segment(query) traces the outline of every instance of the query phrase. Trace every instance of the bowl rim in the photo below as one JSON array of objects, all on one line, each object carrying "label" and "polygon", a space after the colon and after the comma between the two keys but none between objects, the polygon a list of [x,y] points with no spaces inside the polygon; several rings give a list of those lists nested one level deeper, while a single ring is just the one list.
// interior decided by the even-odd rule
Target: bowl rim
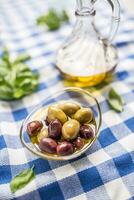
[{"label": "bowl rim", "polygon": [[[95,102],[97,106],[99,114],[97,115],[99,116],[98,125],[96,131],[96,133],[94,139],[90,142],[92,143],[87,144],[85,148],[83,148],[76,152],[70,155],[64,156],[55,156],[50,154],[46,154],[35,150],[30,148],[28,144],[25,141],[23,137],[23,128],[25,124],[31,115],[37,110],[41,108],[43,104],[43,103],[36,106],[36,108],[31,111],[25,119],[24,119],[22,124],[20,130],[19,134],[21,142],[29,151],[35,155],[40,157],[44,159],[51,160],[61,160],[59,161],[66,160],[70,160],[76,158],[82,154],[88,149],[92,146],[92,145],[97,139],[100,133],[100,129],[102,121],[102,118],[101,109],[97,99],[88,91],[81,88],[75,87],[68,87],[64,88],[55,92],[53,95],[54,96],[56,96],[63,92],[72,92],[70,91],[76,92],[83,93],[89,96],[94,99]],[[47,101],[47,100],[51,99],[51,95],[47,96],[43,102]]]}]

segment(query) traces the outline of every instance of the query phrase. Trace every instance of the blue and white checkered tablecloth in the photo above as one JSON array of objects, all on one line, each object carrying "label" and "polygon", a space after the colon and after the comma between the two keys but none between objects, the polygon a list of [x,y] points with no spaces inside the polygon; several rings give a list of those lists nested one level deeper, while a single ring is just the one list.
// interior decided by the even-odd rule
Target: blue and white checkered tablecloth
[{"label": "blue and white checkered tablecloth", "polygon": [[[119,200],[134,199],[134,16],[129,16],[124,12],[122,12],[122,20],[119,32],[115,40],[115,44],[119,52],[119,62],[114,81],[110,84],[99,90],[93,91],[98,100],[99,100],[103,115],[103,122],[101,132],[99,137],[95,144],[83,155],[75,160],[63,162],[49,161],[36,157],[23,147],[19,138],[19,132],[22,122],[35,105],[42,103],[47,96],[64,87],[59,73],[54,66],[54,58],[56,50],[62,42],[65,37],[69,33],[71,29],[69,25],[65,25],[59,30],[55,32],[48,32],[43,29],[36,26],[34,22],[37,16],[47,9],[49,0],[21,0],[17,1],[13,0],[0,0],[0,37],[1,43],[7,46],[13,56],[21,52],[27,52],[32,56],[32,60],[28,62],[29,66],[40,73],[40,84],[38,90],[31,95],[27,96],[21,100],[8,102],[0,101],[0,200],[7,200],[11,199],[20,200],[61,200],[65,199],[80,200]],[[21,171],[35,164],[36,179],[34,180],[23,189],[18,191],[13,195],[10,190],[9,185],[12,178]],[[106,94],[110,86],[114,87],[122,96],[126,102],[123,112],[119,114],[111,110],[107,104],[106,99]]]}]

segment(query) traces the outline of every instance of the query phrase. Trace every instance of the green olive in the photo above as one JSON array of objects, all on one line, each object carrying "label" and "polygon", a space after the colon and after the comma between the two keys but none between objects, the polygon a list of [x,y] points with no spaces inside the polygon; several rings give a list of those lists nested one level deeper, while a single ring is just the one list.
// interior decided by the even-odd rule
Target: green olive
[{"label": "green olive", "polygon": [[72,117],[74,119],[75,119],[81,123],[83,123],[90,122],[93,118],[93,113],[91,109],[89,108],[82,108],[78,110]]},{"label": "green olive", "polygon": [[80,123],[76,120],[72,119],[70,120],[65,123],[64,124],[62,128],[62,135],[64,139],[69,140],[75,139],[78,135],[80,128]]},{"label": "green olive", "polygon": [[49,122],[53,120],[58,119],[63,125],[68,119],[65,113],[59,108],[55,106],[50,106],[48,109],[48,113],[47,117]]},{"label": "green olive", "polygon": [[44,129],[43,129],[38,133],[37,138],[38,142],[42,141],[40,140],[47,137],[48,137],[48,129],[46,128]]},{"label": "green olive", "polygon": [[76,111],[80,109],[80,106],[77,104],[73,102],[62,102],[64,103],[59,103],[58,107],[66,114],[69,116],[70,116],[76,112]]}]

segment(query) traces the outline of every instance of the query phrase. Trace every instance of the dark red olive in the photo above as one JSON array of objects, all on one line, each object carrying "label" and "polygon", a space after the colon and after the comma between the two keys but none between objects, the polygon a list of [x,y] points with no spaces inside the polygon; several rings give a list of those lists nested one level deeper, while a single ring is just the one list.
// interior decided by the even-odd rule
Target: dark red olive
[{"label": "dark red olive", "polygon": [[74,148],[75,146],[77,149],[81,149],[84,145],[84,140],[82,138],[78,137],[77,139],[73,141]]},{"label": "dark red olive", "polygon": [[42,139],[41,139],[39,143],[39,147],[41,150],[41,151],[49,153],[56,153],[57,144],[56,141],[50,138],[44,138]]},{"label": "dark red olive", "polygon": [[75,151],[74,150],[73,146],[70,142],[64,141],[65,142],[61,142],[58,146],[57,144],[57,154],[63,156],[71,154]]},{"label": "dark red olive", "polygon": [[40,121],[34,120],[36,121],[29,122],[27,126],[27,131],[30,136],[32,136],[38,134],[38,132],[42,129],[43,125],[44,124]]},{"label": "dark red olive", "polygon": [[48,133],[49,137],[56,139],[60,138],[61,134],[61,130],[62,126],[61,122],[57,119],[53,120],[52,120],[49,125],[48,128]]},{"label": "dark red olive", "polygon": [[86,139],[90,139],[94,137],[94,132],[92,128],[90,127],[92,126],[86,125],[82,125],[80,128],[80,135],[81,137]]}]

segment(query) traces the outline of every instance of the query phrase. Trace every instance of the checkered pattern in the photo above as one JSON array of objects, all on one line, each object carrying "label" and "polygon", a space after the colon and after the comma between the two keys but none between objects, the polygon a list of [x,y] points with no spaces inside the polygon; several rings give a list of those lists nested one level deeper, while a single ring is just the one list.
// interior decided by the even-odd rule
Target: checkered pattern
[{"label": "checkered pattern", "polygon": [[[42,28],[37,27],[34,22],[37,16],[48,9],[48,6],[53,5],[57,1],[39,0],[21,0],[17,1],[13,0],[0,0],[0,39],[1,45],[6,45],[13,56],[21,52],[27,52],[32,56],[32,60],[28,62],[29,66],[40,73],[40,84],[38,90],[34,93],[18,101],[0,102],[0,193],[0,200],[7,200],[11,199],[20,200],[62,200],[66,199],[75,200],[117,200],[134,199],[134,108],[134,33],[133,29],[134,25],[134,17],[128,15],[122,10],[122,20],[119,32],[115,40],[115,44],[119,52],[119,63],[115,77],[115,79],[111,84],[93,92],[99,101],[103,115],[103,122],[101,132],[99,137],[95,144],[83,155],[75,160],[60,162],[43,160],[35,156],[25,149],[22,145],[19,138],[19,130],[23,120],[35,106],[42,103],[47,96],[64,87],[59,73],[54,66],[54,61],[55,53],[57,49],[71,29],[71,25],[65,25],[60,30],[53,32],[48,32]],[[35,164],[36,179],[25,187],[14,194],[11,193],[9,186],[11,179],[22,170],[26,169]],[[119,114],[111,110],[107,104],[106,99],[106,94],[110,86],[114,87],[122,96],[126,103],[123,112]],[[70,0],[63,2],[71,15],[72,1]],[[60,9],[63,3],[58,1],[57,6]]]}]

